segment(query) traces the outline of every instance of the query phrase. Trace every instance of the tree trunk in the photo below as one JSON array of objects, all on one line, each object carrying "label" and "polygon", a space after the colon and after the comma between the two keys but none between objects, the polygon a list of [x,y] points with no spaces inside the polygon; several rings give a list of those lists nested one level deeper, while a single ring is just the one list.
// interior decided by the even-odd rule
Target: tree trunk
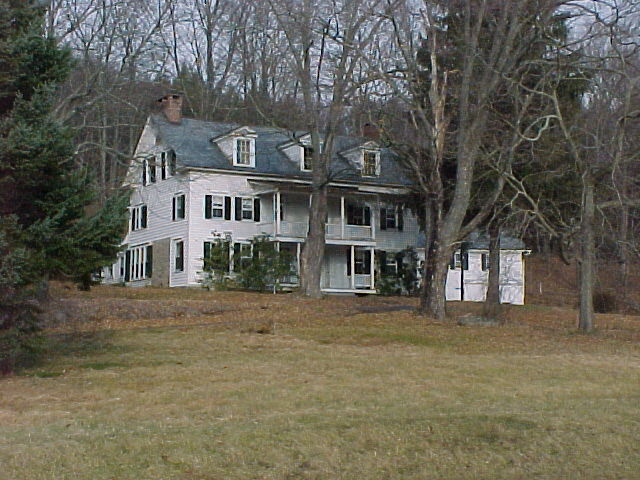
[{"label": "tree trunk", "polygon": [[595,242],[593,225],[595,213],[594,193],[595,187],[592,179],[589,173],[586,173],[584,179],[584,192],[582,208],[581,235],[581,256],[579,266],[579,288],[580,296],[579,329],[586,332],[592,331],[594,322],[593,296],[594,276],[595,250]]},{"label": "tree trunk", "polygon": [[448,267],[451,254],[449,250],[438,246],[434,250],[432,257],[433,261],[430,279],[425,299],[423,297],[423,304],[426,308],[423,312],[428,315],[439,321],[445,320],[446,316],[446,282],[448,271]]},{"label": "tree trunk", "polygon": [[500,225],[496,222],[492,222],[489,227],[489,267],[487,293],[483,308],[483,316],[487,318],[499,319],[501,315],[500,286]]},{"label": "tree trunk", "polygon": [[311,199],[309,218],[309,233],[302,252],[301,259],[301,290],[304,295],[314,298],[318,298],[322,297],[321,282],[322,265],[324,260],[325,242],[325,223],[327,208],[327,189],[325,185],[314,189]]}]

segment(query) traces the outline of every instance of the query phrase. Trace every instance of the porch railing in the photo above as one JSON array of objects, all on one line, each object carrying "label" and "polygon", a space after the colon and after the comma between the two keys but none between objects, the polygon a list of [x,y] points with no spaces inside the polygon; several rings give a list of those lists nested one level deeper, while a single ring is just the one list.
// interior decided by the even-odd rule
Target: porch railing
[{"label": "porch railing", "polygon": [[[331,239],[360,240],[368,240],[373,238],[371,226],[347,225],[344,226],[344,238],[342,234],[342,226],[339,224],[326,224],[326,238]],[[304,221],[303,222],[281,221],[279,227],[278,235],[285,237],[302,238],[306,237],[308,233],[308,222]]]},{"label": "porch railing", "polygon": [[355,287],[358,288],[371,288],[371,275],[369,274],[356,274],[355,277]]}]

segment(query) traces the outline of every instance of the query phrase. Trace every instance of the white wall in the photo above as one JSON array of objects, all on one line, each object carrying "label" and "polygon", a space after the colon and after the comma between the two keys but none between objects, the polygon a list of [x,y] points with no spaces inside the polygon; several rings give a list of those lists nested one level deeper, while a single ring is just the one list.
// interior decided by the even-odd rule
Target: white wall
[{"label": "white wall", "polygon": [[[461,276],[464,276],[464,301],[485,301],[488,282],[488,271],[482,271],[482,254],[488,254],[488,250],[469,250],[469,269],[462,272],[459,267],[454,270],[448,269],[446,292],[446,299],[450,301],[455,300],[460,300],[461,294]],[[500,260],[500,290],[502,303],[524,304],[524,276],[523,251],[517,250],[502,250]],[[424,252],[421,252],[421,259],[424,259]]]}]

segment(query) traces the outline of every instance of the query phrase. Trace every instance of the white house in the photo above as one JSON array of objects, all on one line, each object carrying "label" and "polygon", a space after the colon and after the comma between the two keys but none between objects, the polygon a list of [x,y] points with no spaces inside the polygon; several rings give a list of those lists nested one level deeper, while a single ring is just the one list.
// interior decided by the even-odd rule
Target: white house
[{"label": "white house", "polygon": [[[177,94],[161,98],[162,113],[149,116],[139,140],[125,183],[131,190],[129,231],[123,242],[124,248],[116,263],[103,271],[104,283],[124,283],[134,286],[197,286],[202,275],[204,257],[212,242],[221,238],[229,242],[231,273],[241,268],[244,258],[251,256],[250,241],[256,236],[267,235],[276,242],[277,248],[292,252],[299,270],[300,253],[307,234],[311,179],[311,151],[309,134],[270,127],[236,125],[181,118],[182,100]],[[326,293],[376,293],[376,260],[390,263],[377,270],[395,269],[396,253],[406,248],[419,246],[420,235],[416,217],[401,203],[411,184],[390,150],[381,146],[368,127],[362,137],[337,137],[331,162],[325,253],[321,284]],[[470,272],[464,277],[465,299],[478,299]],[[447,299],[456,299],[456,275],[453,269],[448,280]],[[476,252],[469,249],[469,265],[474,265]],[[514,295],[514,303],[521,303],[523,292]],[[513,254],[516,263],[523,255]]]},{"label": "white house", "polygon": [[[126,181],[132,189],[130,208],[131,215],[129,231],[124,241],[126,247],[116,263],[104,273],[105,283],[125,282],[130,285],[189,286],[199,285],[205,251],[216,238],[228,239],[232,271],[241,267],[243,257],[251,256],[249,242],[257,235],[268,235],[277,242],[277,247],[293,252],[298,269],[301,248],[307,234],[311,176],[309,135],[275,128],[207,122],[181,117],[181,98],[175,94],[162,98],[163,113],[149,117],[141,135]],[[386,251],[390,260],[402,249],[416,245],[419,232],[416,218],[400,203],[410,184],[389,150],[380,146],[373,137],[337,137],[331,168],[332,181],[329,185],[329,209],[326,227],[326,247],[321,286],[325,292],[346,293],[376,293],[375,251]]]}]

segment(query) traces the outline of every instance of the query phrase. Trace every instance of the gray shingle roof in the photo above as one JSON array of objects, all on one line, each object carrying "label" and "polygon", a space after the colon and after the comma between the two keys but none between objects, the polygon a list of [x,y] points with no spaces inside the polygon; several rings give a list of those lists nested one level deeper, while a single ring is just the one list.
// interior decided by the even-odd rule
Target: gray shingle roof
[{"label": "gray shingle roof", "polygon": [[[251,127],[257,134],[255,149],[255,168],[233,166],[231,162],[211,139],[226,134],[243,125],[212,122],[183,118],[181,124],[173,124],[167,121],[162,114],[151,116],[152,124],[156,127],[163,142],[175,151],[179,164],[187,167],[220,169],[274,175],[286,178],[311,179],[311,173],[301,171],[299,165],[288,158],[278,147],[283,144],[292,140],[292,132],[274,127]],[[331,171],[335,180],[374,184],[402,186],[412,185],[410,181],[399,164],[395,155],[388,149],[382,147],[380,157],[380,176],[362,178],[359,172],[339,153],[367,142],[366,138],[339,136],[335,141],[333,160]],[[305,132],[295,132],[297,138]]]},{"label": "gray shingle roof", "polygon": [[[468,249],[489,250],[489,239],[487,233],[473,232],[466,238],[466,245]],[[501,249],[508,250],[522,250],[526,249],[524,242],[520,239],[509,235],[505,233],[501,233]],[[424,233],[420,233],[418,239],[417,248],[425,248],[426,241]]]}]

